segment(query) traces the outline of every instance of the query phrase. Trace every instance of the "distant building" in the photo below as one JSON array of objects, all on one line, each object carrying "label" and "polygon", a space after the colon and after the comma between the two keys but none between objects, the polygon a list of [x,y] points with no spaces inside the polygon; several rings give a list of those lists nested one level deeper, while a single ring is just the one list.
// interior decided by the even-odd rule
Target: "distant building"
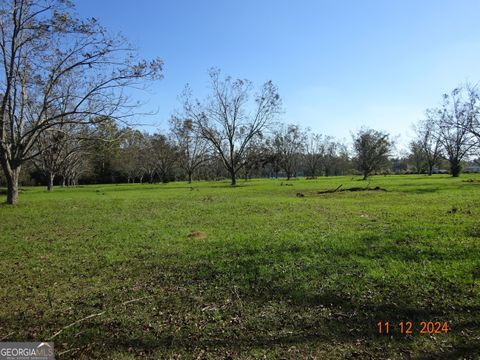
[{"label": "distant building", "polygon": [[465,166],[463,170],[464,173],[480,173],[480,165],[467,165],[469,166]]},{"label": "distant building", "polygon": [[448,174],[449,172],[449,171],[445,169],[441,169],[440,167],[436,166],[435,165],[432,169],[432,173],[435,174]]}]

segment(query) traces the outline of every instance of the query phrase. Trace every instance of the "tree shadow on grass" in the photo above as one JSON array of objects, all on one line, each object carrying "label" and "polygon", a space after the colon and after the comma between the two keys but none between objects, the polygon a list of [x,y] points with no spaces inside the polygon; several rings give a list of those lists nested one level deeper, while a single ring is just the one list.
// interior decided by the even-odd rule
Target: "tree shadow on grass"
[{"label": "tree shadow on grass", "polygon": [[[208,332],[202,333],[193,330],[195,324],[187,324],[190,328],[156,328],[142,335],[125,325],[100,319],[81,326],[80,337],[77,331],[73,332],[73,336],[59,337],[59,349],[76,348],[85,348],[85,356],[98,356],[112,351],[142,353],[149,355],[160,353],[197,353],[201,350],[224,357],[226,353],[244,353],[254,349],[275,349],[285,353],[289,347],[309,347],[313,349],[328,346],[342,346],[346,358],[385,358],[386,355],[393,356],[399,352],[416,353],[418,357],[430,359],[442,358],[453,359],[461,357],[469,359],[479,354],[479,349],[472,339],[463,338],[463,342],[452,342],[446,346],[442,343],[435,354],[422,353],[414,349],[413,338],[393,333],[389,337],[379,336],[376,332],[376,323],[381,320],[393,323],[398,320],[424,321],[444,319],[446,309],[412,308],[402,304],[366,304],[347,299],[334,292],[317,295],[306,294],[301,298],[294,296],[289,297],[289,290],[285,288],[282,294],[276,289],[272,294],[264,290],[245,294],[243,301],[260,309],[265,302],[271,302],[277,299],[289,299],[291,303],[291,311],[276,325],[266,326],[261,329],[245,327],[240,327],[238,332],[210,326]],[[305,324],[294,319],[300,316],[302,309],[314,309],[320,306],[328,308],[331,315],[324,317],[320,316],[312,323]],[[457,335],[464,331],[478,331],[480,322],[474,320],[454,324],[453,330]],[[453,315],[469,311],[473,312],[480,310],[478,306],[456,309]],[[141,327],[147,324],[137,324]],[[416,334],[413,336],[428,336]]]},{"label": "tree shadow on grass", "polygon": [[193,191],[205,189],[210,189],[231,188],[231,189],[248,187],[250,184],[240,184],[232,185],[228,184],[210,185],[206,186],[197,184],[185,185],[178,185],[172,186],[168,184],[130,184],[135,186],[130,187],[126,186],[121,186],[113,188],[105,187],[107,188],[94,188],[92,184],[91,192],[96,192],[100,191],[105,192],[119,192],[138,191],[142,191],[146,190],[155,191],[161,190],[163,191],[174,190],[178,190]]},{"label": "tree shadow on grass", "polygon": [[[480,328],[480,304],[450,307],[443,305],[433,307],[427,304],[416,306],[412,305],[410,289],[397,290],[394,298],[380,303],[351,295],[339,284],[329,288],[304,288],[294,281],[273,280],[260,271],[261,262],[243,263],[240,268],[230,268],[207,262],[180,267],[174,263],[166,268],[153,263],[142,272],[141,278],[146,290],[159,283],[152,302],[138,303],[112,310],[104,315],[87,320],[67,329],[55,339],[57,352],[68,351],[61,358],[104,358],[115,352],[142,354],[152,357],[162,354],[180,353],[191,354],[203,350],[223,358],[228,352],[247,353],[253,349],[276,350],[285,354],[290,347],[306,347],[315,350],[326,346],[342,348],[345,358],[384,358],[388,355],[395,358],[399,351],[423,355],[416,350],[412,338],[392,332],[389,337],[377,335],[376,325],[377,321],[445,321],[453,318],[452,333],[457,335],[463,332],[471,335],[458,341],[449,337],[449,343],[439,342],[439,350],[429,358],[453,358],[460,356],[472,358],[479,353],[474,342]],[[73,319],[26,317],[1,319],[3,330],[24,326],[30,338],[33,333],[50,336],[63,327],[74,321],[87,315],[92,309],[79,309]],[[220,321],[201,308],[211,303],[224,304],[226,299],[236,298],[231,291],[232,287],[239,289],[237,304],[232,308],[218,306],[217,313]],[[177,291],[165,291],[159,286],[168,282]],[[388,293],[389,288],[379,283],[372,287]],[[230,323],[226,320],[238,316],[242,320],[238,323]],[[154,306],[159,312],[149,312]],[[30,324],[34,325],[32,330],[27,330]],[[41,330],[34,328],[40,323]],[[319,276],[318,283],[323,283]]]},{"label": "tree shadow on grass", "polygon": [[434,187],[436,188],[431,188],[417,189],[419,188],[412,189],[400,190],[396,190],[397,192],[411,194],[430,194],[439,192],[441,190],[445,190],[444,188],[438,187]]}]

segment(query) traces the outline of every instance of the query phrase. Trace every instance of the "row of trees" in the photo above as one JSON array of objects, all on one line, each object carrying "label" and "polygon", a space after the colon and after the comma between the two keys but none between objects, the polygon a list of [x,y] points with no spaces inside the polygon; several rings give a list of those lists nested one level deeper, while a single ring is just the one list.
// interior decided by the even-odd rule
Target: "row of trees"
[{"label": "row of trees", "polygon": [[[102,123],[102,129],[95,131],[100,137],[65,136],[64,132],[44,140],[52,143],[40,144],[49,150],[43,151],[30,163],[28,169],[32,176],[47,184],[49,190],[53,189],[54,182],[64,185],[76,184],[81,176],[83,182],[165,182],[174,180],[213,179],[231,177],[230,169],[207,140],[195,129],[191,120],[172,117],[168,132],[152,134],[145,133],[129,128],[120,129],[113,120]],[[279,126],[267,136],[255,139],[248,147],[244,155],[240,169],[235,172],[235,181],[240,174],[243,178],[285,175],[288,179],[299,174],[314,177],[320,175],[337,175],[351,173],[352,164],[349,157],[346,146],[329,137],[318,135],[293,125],[288,126]]]},{"label": "row of trees", "polygon": [[[229,176],[232,185],[235,185],[240,172],[247,178],[255,174],[278,176],[281,172],[289,179],[300,171],[307,176],[346,174],[351,171],[351,164],[346,146],[330,137],[312,133],[295,125],[284,125],[275,121],[281,110],[281,99],[273,82],[266,82],[256,93],[251,81],[222,77],[219,70],[213,69],[210,73],[211,94],[204,101],[194,100],[188,86],[181,96],[183,108],[179,114],[171,118],[168,134],[146,134],[129,128],[119,129],[114,119],[105,117],[100,120],[96,119],[94,128],[80,124],[57,126],[41,136],[37,142],[38,152],[33,161],[34,166],[47,178],[48,190],[52,189],[55,177],[60,177],[63,183],[75,183],[82,170],[87,171],[85,159],[92,159],[90,168],[100,181],[107,181],[106,164],[110,169],[110,176],[124,177],[127,181],[159,180],[166,181],[177,178],[184,178],[191,182],[194,175],[205,177]],[[390,150],[388,146],[380,150],[379,159],[362,159],[363,163],[373,161],[365,171],[365,177],[373,171],[379,170]],[[366,131],[360,135],[374,137],[378,133],[371,131]],[[208,168],[215,169],[212,175]]]},{"label": "row of trees", "polygon": [[[281,101],[276,88],[268,81],[255,96],[252,84],[246,80],[234,80],[230,77],[222,78],[218,70],[212,70],[210,74],[212,93],[205,101],[194,100],[188,86],[181,96],[183,110],[171,119],[169,130],[166,134],[147,134],[127,128],[120,130],[112,120],[108,131],[103,121],[101,136],[94,144],[93,172],[96,176],[88,176],[95,181],[123,180],[132,181],[168,181],[176,179],[215,178],[228,176],[234,186],[239,173],[246,178],[253,176],[284,176],[288,179],[299,174],[311,177],[359,173],[366,179],[371,173],[409,171],[432,174],[435,168],[448,163],[452,176],[458,176],[461,170],[462,163],[478,153],[479,145],[479,94],[476,88],[468,84],[443,97],[442,107],[427,110],[426,119],[419,122],[416,127],[417,137],[410,144],[410,153],[400,158],[392,158],[393,143],[387,133],[369,129],[363,129],[353,135],[353,145],[351,150],[344,144],[331,137],[315,133],[295,125],[287,125],[276,122],[275,117],[281,110]],[[51,187],[55,174],[68,181],[68,164],[73,163],[75,169],[81,169],[79,158],[84,162],[87,157],[77,155],[88,153],[92,145],[84,140],[74,146],[63,131],[60,138],[51,138],[52,144],[45,146],[51,151],[40,151],[39,161]],[[98,161],[99,156],[108,160],[110,175],[105,177],[105,160]],[[108,153],[103,150],[117,146],[116,151]],[[79,170],[73,173],[78,177]]]},{"label": "row of trees", "polygon": [[[210,94],[204,99],[196,99],[187,85],[181,96],[181,111],[171,118],[169,133],[145,134],[124,125],[136,107],[124,93],[129,86],[143,87],[146,82],[162,78],[162,63],[161,59],[139,60],[135,50],[123,37],[110,35],[94,18],[83,20],[76,18],[71,2],[59,0],[7,0],[0,3],[0,163],[7,188],[7,203],[17,203],[19,177],[26,166],[29,173],[40,174],[46,181],[50,191],[57,178],[64,184],[76,184],[79,178],[97,182],[115,181],[118,177],[128,180],[168,181],[179,178],[211,178],[228,176],[234,186],[239,175],[276,176],[281,173],[289,179],[300,172],[310,177],[351,173],[356,169],[365,178],[390,166],[393,144],[388,134],[366,128],[353,135],[353,151],[349,152],[347,146],[330,137],[313,133],[298,126],[278,124],[278,117],[282,112],[282,102],[276,86],[269,80],[258,89],[248,80],[222,76],[218,68],[210,71]],[[459,176],[462,163],[479,149],[479,94],[474,86],[467,85],[444,96],[441,108],[428,110],[426,119],[418,124],[418,136],[411,144],[411,157],[418,172],[426,168],[430,174],[441,159],[447,159],[453,176]]]},{"label": "row of trees", "polygon": [[[235,134],[235,141],[230,142],[228,130],[234,127],[227,118],[209,125],[208,136],[203,135],[208,126],[202,122],[203,128],[199,128],[197,123],[183,114],[171,117],[168,132],[152,134],[144,133],[128,127],[120,128],[114,118],[95,119],[95,128],[81,124],[65,124],[41,135],[34,148],[38,154],[30,161],[27,169],[39,180],[46,182],[49,190],[53,189],[54,180],[61,185],[76,184],[81,176],[83,182],[144,182],[202,179],[214,179],[230,177],[233,185],[239,174],[243,177],[272,177],[284,176],[288,179],[299,174],[310,177],[361,173],[365,179],[373,173],[405,172],[409,170],[432,173],[435,167],[449,163],[454,177],[468,154],[474,154],[478,146],[474,117],[465,110],[454,112],[458,120],[470,119],[469,127],[452,125],[452,115],[448,115],[449,97],[445,96],[445,103],[441,108],[427,111],[428,118],[418,124],[417,139],[411,142],[411,152],[399,158],[392,158],[393,144],[388,134],[370,129],[363,129],[353,135],[353,149],[331,137],[314,133],[297,125],[286,125],[272,121],[266,123],[256,135],[247,141],[250,131],[242,130]],[[471,87],[454,91],[457,101],[453,109],[472,109],[465,101],[459,102],[461,92],[467,90],[470,105],[477,94]],[[216,69],[211,75],[212,81],[225,87],[231,79],[221,79]],[[187,96],[189,89],[182,96],[187,111],[191,111],[190,104],[191,95]],[[210,134],[216,134],[215,142],[220,143],[223,135],[224,142],[219,151]],[[245,152],[238,154],[235,144],[245,144]],[[232,148],[234,156],[228,157]],[[246,110],[238,108],[237,113]],[[247,118],[242,126],[249,123]],[[217,100],[226,103],[227,99]],[[212,107],[212,96],[209,103]]]},{"label": "row of trees", "polygon": [[[475,113],[478,94],[472,86],[456,90],[444,98],[442,108],[427,110],[427,119],[418,123],[417,138],[411,142],[410,154],[404,154],[403,158],[392,158],[393,143],[387,133],[365,128],[353,135],[353,145],[350,151],[347,145],[329,136],[314,133],[297,125],[286,125],[275,121],[280,109],[280,96],[271,82],[265,83],[258,95],[253,95],[253,86],[247,80],[234,80],[228,77],[222,78],[218,69],[210,72],[212,94],[204,101],[193,100],[188,86],[181,97],[184,110],[171,118],[168,132],[149,134],[127,127],[121,128],[114,118],[93,119],[92,124],[62,124],[40,135],[34,147],[36,154],[29,163],[29,169],[47,184],[49,190],[53,189],[54,180],[63,185],[76,184],[80,177],[86,182],[150,182],[180,180],[229,178],[234,186],[240,173],[245,179],[254,176],[284,176],[288,179],[299,174],[310,177],[361,173],[365,180],[370,174],[397,171],[431,172],[447,159],[453,176],[458,176],[463,161],[478,149],[478,124]],[[253,97],[252,106],[247,105],[249,97]]]},{"label": "row of trees", "polygon": [[[103,120],[110,119],[120,121],[131,115],[132,105],[124,91],[125,87],[144,84],[144,80],[157,80],[162,76],[162,63],[161,59],[139,60],[133,47],[122,37],[110,35],[94,18],[83,20],[76,17],[71,1],[55,0],[5,0],[0,3],[0,163],[7,185],[7,204],[17,203],[19,178],[22,167],[29,161],[35,159],[41,154],[46,157],[57,157],[59,153],[71,152],[70,146],[78,141],[63,141],[63,136],[72,139],[78,135],[91,134]],[[45,171],[61,171],[45,167]],[[58,147],[57,140],[61,140],[62,145]],[[64,172],[76,171],[63,169]]]},{"label": "row of trees", "polygon": [[437,108],[426,110],[426,119],[419,122],[416,127],[417,137],[410,144],[410,151],[417,171],[422,172],[426,170],[431,175],[435,166],[443,159],[448,160],[451,174],[455,177],[459,176],[462,169],[462,162],[470,157],[477,155],[480,145],[480,94],[477,87],[468,84],[455,89],[449,94],[444,94],[442,105]]}]

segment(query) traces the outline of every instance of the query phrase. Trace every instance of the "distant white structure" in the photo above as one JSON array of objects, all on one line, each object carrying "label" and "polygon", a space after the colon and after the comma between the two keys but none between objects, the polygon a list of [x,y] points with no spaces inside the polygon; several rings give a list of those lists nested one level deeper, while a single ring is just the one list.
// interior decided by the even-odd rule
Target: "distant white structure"
[{"label": "distant white structure", "polygon": [[464,173],[480,173],[480,165],[467,165],[469,166],[465,166],[463,170]]}]

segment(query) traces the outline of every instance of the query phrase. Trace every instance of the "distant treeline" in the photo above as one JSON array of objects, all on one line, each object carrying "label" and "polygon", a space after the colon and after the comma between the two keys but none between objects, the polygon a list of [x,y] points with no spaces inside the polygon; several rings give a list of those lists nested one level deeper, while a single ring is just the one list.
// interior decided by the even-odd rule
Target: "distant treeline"
[{"label": "distant treeline", "polygon": [[[232,96],[231,91],[241,85],[229,78],[219,78],[219,71],[211,74],[213,84],[222,88],[224,96],[209,102],[207,106],[196,103],[197,109],[192,109],[190,97],[184,98],[184,113],[171,118],[168,132],[151,134],[128,127],[121,127],[114,118],[106,117],[92,121],[94,125],[76,124],[55,129],[42,133],[33,149],[38,154],[24,163],[20,178],[20,184],[45,185],[52,191],[54,185],[66,186],[80,184],[161,182],[230,179],[233,185],[238,178],[283,178],[349,175],[361,175],[365,178],[372,174],[447,173],[458,176],[462,170],[469,172],[480,172],[479,162],[475,158],[479,149],[478,122],[478,93],[475,88],[467,85],[444,96],[442,107],[427,110],[425,119],[416,124],[417,136],[409,143],[409,151],[399,156],[393,156],[393,143],[387,133],[370,129],[362,129],[352,136],[352,144],[346,144],[330,136],[315,133],[296,125],[266,121],[255,129],[257,117],[238,116],[244,109],[231,110],[234,105],[242,104],[239,98],[247,94]],[[279,100],[275,89],[271,89],[270,97]],[[4,185],[5,179],[0,176],[0,180]],[[234,111],[235,116],[227,112]]]},{"label": "distant treeline", "polygon": [[467,162],[478,156],[480,133],[480,104],[478,88],[467,84],[444,96],[441,107],[428,110],[424,121],[418,123],[418,135],[411,143],[409,153],[393,159],[393,143],[388,134],[372,129],[362,129],[354,134],[350,146],[326,135],[317,134],[298,126],[279,123],[280,114],[284,111],[280,94],[274,83],[269,80],[257,88],[248,80],[222,75],[220,69],[210,69],[209,94],[203,99],[197,99],[187,85],[180,96],[181,110],[171,118],[169,132],[147,134],[126,125],[136,113],[139,104],[126,97],[129,88],[142,88],[149,82],[161,80],[163,76],[163,62],[160,58],[142,59],[124,37],[111,34],[99,24],[96,18],[78,19],[71,1],[49,0],[4,0],[0,5],[0,121],[0,164],[2,171],[0,181],[7,186],[7,204],[14,204],[18,202],[19,184],[46,184],[51,192],[55,184],[68,185],[83,183],[149,182],[228,178],[233,186],[238,178],[265,177],[326,176],[360,174],[365,179],[372,174],[415,172],[430,174],[444,168],[457,177]]}]

